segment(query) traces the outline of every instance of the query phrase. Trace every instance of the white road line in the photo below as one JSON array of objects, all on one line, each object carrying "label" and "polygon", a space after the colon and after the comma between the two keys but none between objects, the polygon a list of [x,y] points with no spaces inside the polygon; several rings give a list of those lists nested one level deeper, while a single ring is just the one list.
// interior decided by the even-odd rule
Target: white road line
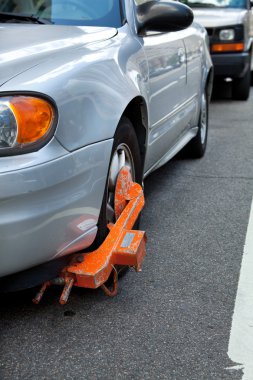
[{"label": "white road line", "polygon": [[246,238],[240,273],[239,281],[233,317],[232,320],[232,325],[228,350],[228,355],[235,364],[241,364],[241,365],[230,367],[231,370],[236,369],[243,369],[243,380],[253,380],[253,202],[252,202],[250,215]]}]

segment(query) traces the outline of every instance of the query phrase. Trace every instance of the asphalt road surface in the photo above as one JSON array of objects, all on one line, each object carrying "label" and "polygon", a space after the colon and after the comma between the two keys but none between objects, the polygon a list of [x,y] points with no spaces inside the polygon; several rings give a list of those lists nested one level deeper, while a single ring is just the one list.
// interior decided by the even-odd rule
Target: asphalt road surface
[{"label": "asphalt road surface", "polygon": [[131,270],[120,282],[120,292],[116,298],[107,298],[101,290],[93,291],[74,289],[66,306],[57,305],[59,289],[50,289],[39,307],[30,303],[35,291],[24,292],[0,299],[0,380],[29,379],[102,379],[158,379],[181,380],[242,379],[243,374],[241,366],[231,360],[227,354],[233,313],[253,191],[253,91],[250,98],[248,102],[237,102],[221,97],[213,101],[210,108],[210,123],[208,149],[204,158],[200,160],[189,160],[178,157],[148,177],[145,182],[146,205],[142,220],[142,229],[146,230],[148,236],[147,253],[142,272],[137,274]]}]

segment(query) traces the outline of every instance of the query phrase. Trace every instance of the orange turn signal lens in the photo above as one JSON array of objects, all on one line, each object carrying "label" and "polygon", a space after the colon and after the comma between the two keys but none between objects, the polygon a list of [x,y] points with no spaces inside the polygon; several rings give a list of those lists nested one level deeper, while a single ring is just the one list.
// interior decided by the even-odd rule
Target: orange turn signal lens
[{"label": "orange turn signal lens", "polygon": [[224,52],[242,52],[244,49],[244,44],[242,43],[228,43],[224,44],[213,44],[211,47],[211,52],[215,53]]},{"label": "orange turn signal lens", "polygon": [[29,96],[14,96],[9,99],[9,105],[16,119],[18,128],[17,140],[15,141],[19,144],[27,144],[36,142],[44,137],[46,137],[52,125],[54,118],[54,112],[53,108],[50,103],[43,99]]}]

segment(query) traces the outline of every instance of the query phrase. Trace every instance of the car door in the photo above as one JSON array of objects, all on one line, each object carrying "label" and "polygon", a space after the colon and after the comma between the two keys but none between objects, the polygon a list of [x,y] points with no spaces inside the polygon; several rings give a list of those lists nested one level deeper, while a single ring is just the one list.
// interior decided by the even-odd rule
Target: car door
[{"label": "car door", "polygon": [[182,132],[182,123],[179,115],[185,100],[185,96],[184,92],[186,84],[186,56],[184,44],[180,33],[161,33],[153,35],[148,35],[143,38],[143,45],[148,64],[149,72],[149,109],[150,127],[145,171],[149,170],[159,159],[163,157]]},{"label": "car door", "polygon": [[185,90],[187,95],[187,98],[189,102],[193,103],[196,109],[198,108],[199,99],[200,91],[201,93],[202,75],[203,70],[202,66],[204,62],[202,60],[204,48],[203,39],[200,34],[201,26],[194,24],[190,27],[184,31],[184,41],[186,49],[187,65],[187,85]]}]

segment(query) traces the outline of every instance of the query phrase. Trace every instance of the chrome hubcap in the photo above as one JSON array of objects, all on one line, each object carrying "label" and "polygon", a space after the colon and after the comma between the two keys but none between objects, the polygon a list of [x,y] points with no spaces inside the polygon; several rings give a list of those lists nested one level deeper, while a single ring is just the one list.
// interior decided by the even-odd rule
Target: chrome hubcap
[{"label": "chrome hubcap", "polygon": [[107,196],[106,217],[107,223],[110,222],[115,223],[114,200],[115,188],[118,174],[123,166],[127,166],[130,170],[133,179],[135,179],[134,165],[132,156],[131,152],[129,148],[126,144],[120,144],[115,151],[113,155],[110,167],[107,188]]}]

